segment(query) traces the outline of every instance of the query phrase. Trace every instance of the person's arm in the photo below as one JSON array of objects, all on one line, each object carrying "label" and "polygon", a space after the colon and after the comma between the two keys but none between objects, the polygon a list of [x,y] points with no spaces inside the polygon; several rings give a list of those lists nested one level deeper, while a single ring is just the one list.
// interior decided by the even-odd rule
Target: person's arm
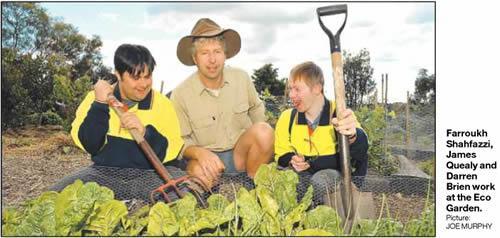
[{"label": "person's arm", "polygon": [[244,73],[246,77],[245,80],[247,83],[246,87],[248,91],[249,111],[248,113],[252,123],[262,122],[266,121],[265,111],[265,107],[264,103],[260,99],[257,92],[256,91],[255,86],[248,75],[248,74]]},{"label": "person's arm", "polygon": [[368,138],[366,132],[361,128],[356,128],[356,138],[350,146],[350,154],[352,159],[351,162],[354,169],[353,176],[365,176],[367,172],[368,166],[368,147],[369,149]]},{"label": "person's arm", "polygon": [[292,146],[290,140],[290,135],[288,129],[291,113],[292,109],[282,112],[276,124],[275,131],[275,160],[279,166],[284,167],[288,167],[292,158],[295,154]]},{"label": "person's arm", "polygon": [[90,92],[77,109],[75,118],[72,124],[71,135],[76,145],[80,148],[86,151],[92,155],[94,155],[98,153],[105,143],[106,139],[106,135],[109,128],[109,105],[95,101],[94,92]]}]

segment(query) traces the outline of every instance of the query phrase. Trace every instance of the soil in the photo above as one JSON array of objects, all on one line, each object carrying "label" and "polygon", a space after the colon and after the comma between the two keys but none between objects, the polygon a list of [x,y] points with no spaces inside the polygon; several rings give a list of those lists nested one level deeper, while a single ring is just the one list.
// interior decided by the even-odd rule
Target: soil
[{"label": "soil", "polygon": [[[399,193],[394,194],[388,194],[385,198],[385,202],[383,202],[384,199],[382,194],[374,194],[373,199],[374,197],[375,210],[376,216],[379,216],[382,211],[382,217],[393,218],[403,223],[407,223],[409,221],[413,219],[418,219],[422,213],[425,206],[425,197],[415,196],[406,196]],[[384,205],[382,208],[382,203]]]},{"label": "soil", "polygon": [[2,131],[2,150],[1,169],[2,199],[2,210],[7,207],[17,207],[27,200],[38,196],[63,177],[89,165],[92,163],[89,156],[79,148],[75,147],[70,135],[60,127],[54,126],[47,126],[43,127],[29,127],[18,130],[10,130]]}]

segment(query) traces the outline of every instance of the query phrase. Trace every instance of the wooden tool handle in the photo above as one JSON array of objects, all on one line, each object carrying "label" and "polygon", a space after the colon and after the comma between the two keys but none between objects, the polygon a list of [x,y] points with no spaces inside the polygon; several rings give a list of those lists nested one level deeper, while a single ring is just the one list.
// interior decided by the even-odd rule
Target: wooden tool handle
[{"label": "wooden tool handle", "polygon": [[[165,182],[168,182],[172,178],[154,151],[149,144],[144,138],[143,136],[137,129],[133,128],[128,130],[134,139],[136,141],[148,160],[152,165],[156,171]],[[124,113],[128,110],[127,106],[116,99],[113,95],[108,95],[108,103],[110,107],[114,109],[118,116],[121,118]]]},{"label": "wooden tool handle", "polygon": [[[355,213],[352,193],[353,189],[351,171],[349,142],[347,136],[337,133],[338,145],[338,149],[342,163],[341,164],[341,170],[343,186],[341,187],[343,196],[342,197],[344,208],[344,213],[347,217],[346,222],[347,224],[346,231],[351,231]],[[334,52],[332,55],[332,66],[333,72],[336,107],[338,117],[340,113],[346,110],[344,77],[343,72],[343,64],[341,52]]]}]

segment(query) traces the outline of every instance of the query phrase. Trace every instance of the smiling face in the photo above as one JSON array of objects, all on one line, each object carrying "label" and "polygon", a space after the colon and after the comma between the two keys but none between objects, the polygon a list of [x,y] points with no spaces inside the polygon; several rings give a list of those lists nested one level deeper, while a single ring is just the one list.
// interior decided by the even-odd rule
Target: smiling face
[{"label": "smiling face", "polygon": [[201,77],[206,80],[217,80],[221,79],[225,61],[226,57],[224,50],[224,45],[223,41],[218,40],[215,38],[206,39],[195,42],[194,50],[193,59],[198,68]]},{"label": "smiling face", "polygon": [[315,103],[320,103],[323,97],[323,90],[324,80],[323,76],[322,71],[317,65],[312,62],[308,61],[295,66],[291,71],[288,83],[289,95],[294,107],[300,112],[308,112]]},{"label": "smiling face", "polygon": [[134,101],[141,101],[148,95],[152,88],[152,73],[149,72],[149,69],[146,65],[144,69],[141,74],[133,75],[128,72],[125,72],[121,75],[115,73],[119,81],[119,88],[122,99],[126,99]]},{"label": "smiling face", "polygon": [[299,79],[297,80],[289,80],[289,95],[292,103],[294,107],[300,112],[307,112],[316,101],[320,97],[322,97],[321,89],[321,85],[316,84],[311,87],[303,80]]}]

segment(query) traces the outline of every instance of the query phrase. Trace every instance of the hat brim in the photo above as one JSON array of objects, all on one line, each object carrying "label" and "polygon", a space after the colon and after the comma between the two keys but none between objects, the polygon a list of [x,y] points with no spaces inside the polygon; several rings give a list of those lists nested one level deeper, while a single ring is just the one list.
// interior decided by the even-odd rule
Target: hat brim
[{"label": "hat brim", "polygon": [[[221,32],[214,35],[204,36],[202,37],[212,37],[220,35],[223,35],[225,41],[226,47],[226,60],[236,55],[240,51],[241,45],[241,39],[238,33],[231,29],[226,29]],[[190,66],[195,65],[195,64],[192,58],[191,50],[193,42],[193,37],[201,37],[199,36],[189,35],[182,38],[179,42],[177,48],[177,56],[180,61],[185,65]]]}]

